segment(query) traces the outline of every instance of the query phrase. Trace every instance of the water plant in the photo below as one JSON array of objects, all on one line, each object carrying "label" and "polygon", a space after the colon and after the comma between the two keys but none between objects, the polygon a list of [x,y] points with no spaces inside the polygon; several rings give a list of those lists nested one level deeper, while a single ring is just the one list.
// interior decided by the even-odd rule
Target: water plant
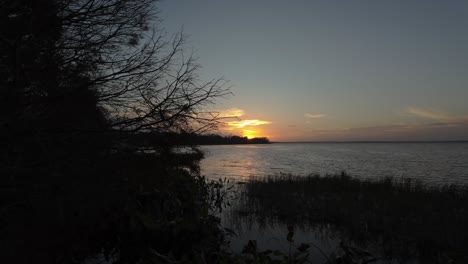
[{"label": "water plant", "polygon": [[468,249],[468,228],[465,224],[468,220],[468,186],[434,186],[412,179],[399,179],[387,178],[376,180],[354,178],[344,172],[336,175],[311,175],[307,176],[289,175],[279,175],[252,179],[244,184],[244,191],[234,214],[238,217],[251,216],[261,221],[267,218],[286,223],[300,223],[314,226],[321,225],[331,225],[356,244],[365,247],[378,247],[380,258],[419,259],[425,261],[431,261],[443,259],[466,261]]}]

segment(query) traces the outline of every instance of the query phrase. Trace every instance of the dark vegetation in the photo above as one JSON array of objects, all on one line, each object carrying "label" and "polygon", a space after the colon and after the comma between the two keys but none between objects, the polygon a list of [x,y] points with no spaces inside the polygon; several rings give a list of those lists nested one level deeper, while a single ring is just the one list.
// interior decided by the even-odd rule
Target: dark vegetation
[{"label": "dark vegetation", "polygon": [[212,213],[218,206],[219,200],[216,194],[219,184],[206,182],[204,178],[183,169],[166,166],[167,159],[148,155],[143,156],[122,154],[110,156],[106,159],[100,160],[101,164],[91,168],[77,169],[79,175],[55,175],[54,179],[43,178],[21,183],[15,182],[15,186],[2,186],[2,261],[9,263],[80,263],[85,260],[97,260],[110,259],[119,263],[134,263],[142,261],[150,263],[166,263],[170,259],[186,259],[201,263],[201,258],[213,263],[213,252],[218,252],[224,243],[222,233],[218,226],[218,220]]},{"label": "dark vegetation", "polygon": [[[246,255],[231,256],[224,250],[226,230],[221,229],[215,211],[221,209],[224,195],[222,182],[210,182],[200,176],[198,162],[203,156],[195,144],[228,144],[269,143],[266,138],[254,139],[197,135],[217,127],[222,121],[217,113],[208,113],[203,109],[215,99],[229,95],[222,80],[201,81],[198,77],[199,66],[190,54],[184,54],[184,35],[169,36],[162,31],[153,0],[0,0],[0,263],[99,263],[105,261],[116,263],[260,263],[276,261],[266,252],[258,252],[253,242],[246,245]],[[389,180],[376,183],[356,181],[348,176],[324,178],[315,177],[303,178],[287,177],[248,183],[244,210],[259,217],[277,217],[286,221],[330,222],[348,228],[356,238],[381,239],[385,250],[402,242],[416,247],[424,259],[437,251],[454,258],[466,250],[467,226],[466,190],[454,187],[432,188],[410,182],[396,183]],[[306,247],[300,247],[296,255],[285,255],[279,260],[288,263],[305,262]],[[402,252],[413,247],[401,247]]]},{"label": "dark vegetation", "polygon": [[236,136],[223,136],[215,134],[182,133],[156,133],[152,132],[148,133],[142,132],[132,136],[130,140],[131,140],[132,145],[137,145],[142,147],[150,145],[176,145],[183,146],[206,145],[219,145],[242,144],[268,144],[270,143],[269,139],[265,137],[257,138],[251,138]]},{"label": "dark vegetation", "polygon": [[305,224],[316,226],[331,224],[335,228],[340,230],[352,241],[363,247],[380,247],[379,255],[385,259],[399,259],[403,261],[416,258],[425,263],[466,263],[468,248],[468,187],[452,186],[428,186],[418,181],[407,179],[400,180],[388,178],[374,181],[355,179],[343,172],[341,175],[314,176],[302,177],[290,175],[253,179],[245,184],[245,189],[236,210],[237,217],[252,217],[257,221],[265,223],[276,219],[288,225]]},{"label": "dark vegetation", "polygon": [[201,145],[218,145],[241,144],[269,144],[270,142],[268,138],[264,137],[249,138],[245,137],[235,136],[223,136],[212,134],[208,135],[197,135],[193,138],[193,142],[196,142]]},{"label": "dark vegetation", "polygon": [[229,95],[222,80],[200,81],[197,74],[199,66],[190,54],[184,54],[184,35],[169,36],[162,31],[154,0],[0,0],[0,263],[81,263],[101,258],[117,263],[164,263],[178,261],[216,263],[217,253],[223,246],[223,234],[213,213],[220,203],[220,184],[207,181],[199,175],[198,162],[203,155],[195,149],[187,154],[177,151],[180,145],[169,140],[164,144],[153,142],[136,143],[139,133],[198,133],[215,128],[221,121],[215,113],[208,113],[202,109],[217,98]]}]

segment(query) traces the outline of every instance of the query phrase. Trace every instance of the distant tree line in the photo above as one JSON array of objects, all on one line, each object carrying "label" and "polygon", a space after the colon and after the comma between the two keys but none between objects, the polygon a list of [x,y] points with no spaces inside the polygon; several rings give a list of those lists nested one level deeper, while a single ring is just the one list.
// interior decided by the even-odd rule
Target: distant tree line
[{"label": "distant tree line", "polygon": [[162,133],[142,132],[133,135],[127,144],[130,146],[144,149],[144,146],[178,146],[182,147],[186,146],[207,145],[218,145],[241,144],[268,144],[272,142],[266,137],[262,137],[250,138],[232,135],[230,136],[224,136],[216,134],[181,133]]},{"label": "distant tree line", "polygon": [[193,134],[193,141],[200,145],[204,145],[239,144],[267,144],[271,143],[267,137],[259,137],[251,138],[236,136],[222,136],[214,134],[205,135],[201,135]]}]

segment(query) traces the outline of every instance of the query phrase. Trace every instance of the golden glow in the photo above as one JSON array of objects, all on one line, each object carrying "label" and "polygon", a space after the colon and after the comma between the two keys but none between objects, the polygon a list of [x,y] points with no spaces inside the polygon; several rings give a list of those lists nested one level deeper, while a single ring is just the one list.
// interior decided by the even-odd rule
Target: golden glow
[{"label": "golden glow", "polygon": [[228,126],[230,126],[238,128],[243,128],[247,126],[256,126],[270,124],[272,123],[268,121],[253,119],[255,120],[247,120],[235,121],[231,121],[227,122]]},{"label": "golden glow", "polygon": [[256,131],[252,130],[245,130],[247,129],[243,130],[243,136],[249,138],[247,139],[251,139],[257,137],[257,133],[258,134]]},{"label": "golden glow", "polygon": [[241,135],[250,139],[257,137],[267,137],[264,132],[261,126],[264,125],[272,124],[272,122],[264,120],[256,119],[241,119],[241,117],[245,117],[246,113],[244,110],[237,108],[228,109],[217,111],[217,117],[224,118],[225,122],[225,126],[221,129],[231,135]]}]

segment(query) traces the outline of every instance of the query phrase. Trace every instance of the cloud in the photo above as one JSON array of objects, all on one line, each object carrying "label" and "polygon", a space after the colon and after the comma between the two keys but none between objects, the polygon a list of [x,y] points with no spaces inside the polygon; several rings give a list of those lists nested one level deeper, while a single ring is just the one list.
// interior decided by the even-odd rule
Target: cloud
[{"label": "cloud", "polygon": [[468,121],[468,116],[461,116],[451,115],[443,112],[413,107],[409,107],[406,111],[407,113],[420,117],[439,121],[440,122],[446,122],[450,123],[457,122],[461,122]]},{"label": "cloud", "polygon": [[396,124],[377,126],[359,127],[355,127],[343,129],[318,129],[303,131],[308,134],[310,139],[322,141],[366,141],[371,140],[382,141],[395,140],[399,141],[412,140],[418,141],[425,140],[429,141],[434,140],[467,140],[468,122],[462,122],[458,123],[441,123],[419,124],[415,123],[409,124]]},{"label": "cloud", "polygon": [[308,118],[314,118],[314,119],[318,118],[322,118],[326,116],[325,114],[317,114],[305,113],[304,116]]},{"label": "cloud", "polygon": [[228,125],[222,129],[228,131],[233,131],[247,127],[250,127],[271,124],[273,122],[263,120],[255,119],[241,119],[246,115],[246,111],[238,108],[232,108],[210,112],[210,114],[219,118],[225,119],[225,124]]},{"label": "cloud", "polygon": [[247,126],[255,126],[271,124],[271,122],[269,121],[267,121],[255,119],[251,120],[247,120],[233,121],[226,122],[230,127],[243,128]]},{"label": "cloud", "polygon": [[238,118],[244,115],[245,113],[245,111],[241,109],[235,108],[229,108],[231,109],[226,109],[212,112],[218,117],[221,118]]}]

